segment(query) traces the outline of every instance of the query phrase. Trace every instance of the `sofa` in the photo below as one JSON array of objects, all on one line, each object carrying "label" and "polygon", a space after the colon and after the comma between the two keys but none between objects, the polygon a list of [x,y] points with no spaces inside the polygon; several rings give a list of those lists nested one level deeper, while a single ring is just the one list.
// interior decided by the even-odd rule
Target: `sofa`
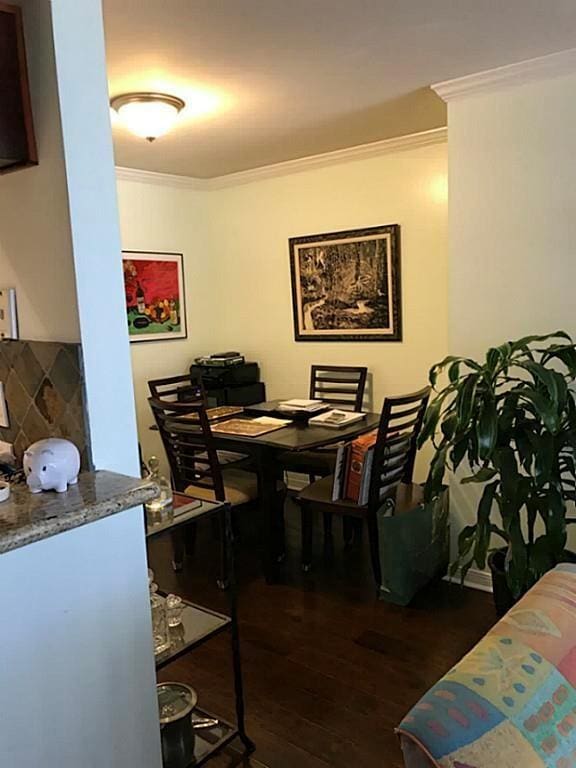
[{"label": "sofa", "polygon": [[573,768],[576,764],[576,565],[560,565],[545,575],[487,634],[470,652],[424,695],[406,716],[397,729],[401,742],[406,768]]}]

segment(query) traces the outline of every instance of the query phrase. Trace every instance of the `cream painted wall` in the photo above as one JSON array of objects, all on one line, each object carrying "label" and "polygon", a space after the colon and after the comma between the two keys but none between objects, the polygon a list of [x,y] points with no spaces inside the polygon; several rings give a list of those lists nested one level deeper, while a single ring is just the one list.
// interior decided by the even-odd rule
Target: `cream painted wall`
[{"label": "cream painted wall", "polygon": [[42,340],[79,341],[79,327],[63,148],[49,3],[22,3],[25,23],[25,32],[35,130],[40,161],[38,166],[0,176],[0,282],[3,287],[15,287],[17,292],[20,338]]},{"label": "cream painted wall", "polygon": [[[269,398],[307,396],[311,363],[367,365],[373,377],[372,408],[379,409],[385,396],[414,390],[426,384],[429,366],[447,353],[447,255],[446,144],[438,144],[291,174],[210,193],[208,200],[209,237],[216,264],[221,335],[217,346],[243,350],[247,356],[260,362]],[[289,237],[395,223],[400,224],[404,342],[324,343],[294,342],[288,245]]]},{"label": "cream painted wall", "polygon": [[147,399],[149,395],[147,384],[149,379],[185,373],[196,355],[217,346],[219,334],[216,327],[220,320],[220,298],[215,279],[213,253],[207,240],[205,223],[206,193],[180,187],[120,180],[117,184],[122,242],[122,247],[127,250],[183,252],[184,260],[188,338],[164,342],[133,343],[131,347],[139,436],[144,458],[163,453],[157,433],[150,432],[149,427],[153,422]]},{"label": "cream painted wall", "polygon": [[[576,279],[576,184],[574,178],[574,155],[576,151],[576,109],[573,96],[576,86],[576,75],[545,79],[481,95],[463,96],[449,104],[450,225],[450,288],[449,345],[451,354],[482,355],[489,346],[526,334],[546,332],[562,328],[576,335],[575,293]],[[469,487],[452,486],[452,508],[458,527],[474,518],[477,499]]]}]

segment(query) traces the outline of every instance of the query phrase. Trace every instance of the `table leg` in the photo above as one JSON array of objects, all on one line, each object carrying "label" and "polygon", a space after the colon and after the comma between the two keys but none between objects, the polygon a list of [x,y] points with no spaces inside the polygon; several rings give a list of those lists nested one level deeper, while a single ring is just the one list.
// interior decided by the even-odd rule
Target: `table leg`
[{"label": "table leg", "polygon": [[260,505],[260,521],[262,537],[261,545],[262,553],[262,565],[265,578],[268,583],[274,583],[278,576],[278,558],[277,523],[276,518],[278,513],[277,506],[277,468],[274,451],[263,448],[258,454],[257,459]]}]

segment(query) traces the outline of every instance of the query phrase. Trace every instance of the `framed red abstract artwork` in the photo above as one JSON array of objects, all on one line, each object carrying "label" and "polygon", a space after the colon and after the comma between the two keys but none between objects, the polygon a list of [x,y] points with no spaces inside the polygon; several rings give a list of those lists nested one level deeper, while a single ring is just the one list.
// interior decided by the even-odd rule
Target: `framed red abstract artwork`
[{"label": "framed red abstract artwork", "polygon": [[187,337],[182,254],[132,251],[123,251],[123,267],[128,327],[131,342],[154,341],[183,338]]}]

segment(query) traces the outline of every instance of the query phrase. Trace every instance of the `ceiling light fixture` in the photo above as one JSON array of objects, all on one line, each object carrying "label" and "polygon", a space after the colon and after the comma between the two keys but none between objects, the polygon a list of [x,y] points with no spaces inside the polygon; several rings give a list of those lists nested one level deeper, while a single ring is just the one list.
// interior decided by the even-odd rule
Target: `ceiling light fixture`
[{"label": "ceiling light fixture", "polygon": [[120,95],[111,99],[110,104],[120,120],[130,132],[139,137],[144,138],[151,142],[160,136],[165,134],[172,128],[185,104],[183,100],[174,96],[160,93],[146,92],[140,92]]}]

